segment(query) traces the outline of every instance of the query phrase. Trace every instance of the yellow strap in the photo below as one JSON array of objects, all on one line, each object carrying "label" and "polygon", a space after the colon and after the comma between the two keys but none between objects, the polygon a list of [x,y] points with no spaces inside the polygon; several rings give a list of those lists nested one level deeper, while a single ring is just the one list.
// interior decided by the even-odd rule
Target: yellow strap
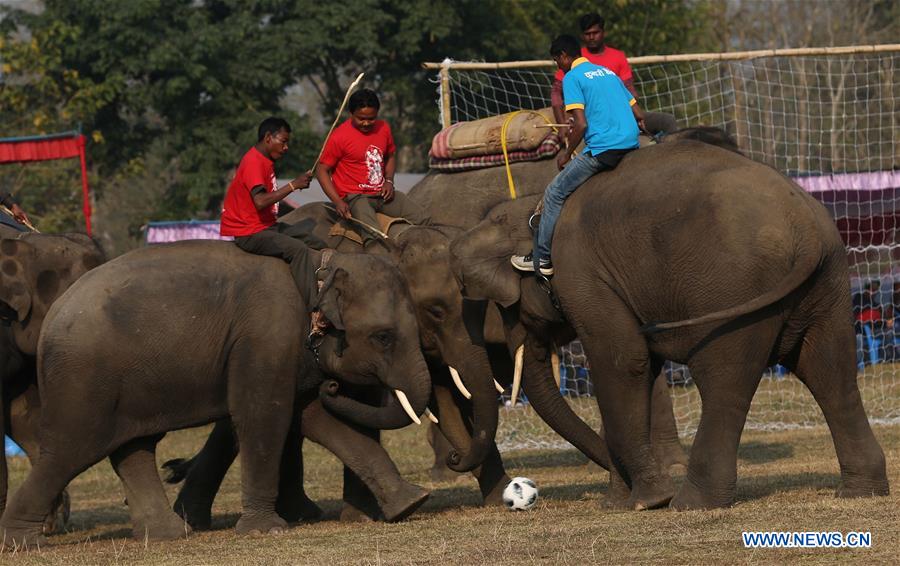
[{"label": "yellow strap", "polygon": [[[508,127],[514,117],[521,113],[528,113],[536,115],[545,121],[546,124],[552,124],[544,115],[532,110],[519,110],[511,113],[507,116],[502,125],[501,132],[501,145],[504,158],[506,172],[507,176],[509,191],[511,198],[516,200],[517,196],[510,166],[507,147],[507,135]],[[554,127],[553,132],[558,130]]]}]

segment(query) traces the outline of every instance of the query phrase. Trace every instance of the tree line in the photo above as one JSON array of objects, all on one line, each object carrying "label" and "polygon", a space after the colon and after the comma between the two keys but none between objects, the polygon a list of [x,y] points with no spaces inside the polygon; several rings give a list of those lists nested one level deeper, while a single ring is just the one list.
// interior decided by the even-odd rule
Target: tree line
[{"label": "tree line", "polygon": [[[577,16],[597,9],[607,20],[607,42],[632,56],[773,46],[840,44],[851,28],[859,43],[897,35],[898,3],[886,0],[844,2],[840,11],[816,1],[776,4],[759,2],[640,0],[576,1],[568,3],[522,0],[350,0],[337,3],[297,0],[132,0],[117,8],[102,0],[46,0],[33,10],[5,9],[0,25],[0,137],[80,130],[87,136],[91,184],[94,191],[97,229],[113,254],[138,244],[142,226],[151,219],[217,218],[227,182],[243,151],[255,141],[255,125],[270,114],[285,116],[293,126],[294,146],[279,168],[289,175],[311,165],[351,77],[365,71],[367,85],[383,95],[383,116],[391,122],[400,148],[400,170],[424,171],[428,144],[439,128],[433,72],[422,70],[421,63],[451,57],[458,60],[500,60],[546,58],[549,41],[558,33],[578,34]],[[0,166],[2,189],[12,191],[45,231],[71,230],[80,227],[78,167],[71,162]],[[302,92],[306,105],[290,103]]]}]

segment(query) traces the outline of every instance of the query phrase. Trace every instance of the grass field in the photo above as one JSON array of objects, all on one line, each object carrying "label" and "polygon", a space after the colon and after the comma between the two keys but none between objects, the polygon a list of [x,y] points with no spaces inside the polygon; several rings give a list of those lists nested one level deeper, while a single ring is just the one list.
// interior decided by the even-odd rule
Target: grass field
[{"label": "grass field", "polygon": [[[157,544],[131,540],[128,514],[120,484],[106,461],[99,464],[73,481],[70,533],[51,537],[52,546],[25,553],[0,553],[2,564],[344,564],[511,564],[655,563],[676,564],[721,563],[896,563],[900,539],[900,507],[897,495],[875,499],[839,500],[832,498],[839,472],[829,434],[825,428],[774,432],[746,431],[739,456],[738,502],[730,509],[702,512],[609,512],[597,506],[606,487],[606,474],[573,450],[515,451],[503,454],[509,474],[531,476],[542,490],[537,509],[513,514],[501,508],[481,508],[475,483],[468,475],[450,483],[433,484],[429,479],[430,455],[422,427],[386,433],[384,441],[405,478],[433,490],[431,499],[406,522],[395,524],[343,524],[335,520],[340,507],[340,465],[335,458],[316,445],[305,446],[307,491],[326,511],[325,521],[294,527],[282,536],[237,537],[232,530],[240,510],[237,468],[230,472],[214,509],[214,530],[179,541]],[[833,531],[872,531],[871,549],[748,550],[742,547],[741,532],[750,530]],[[200,446],[208,428],[171,433],[161,444],[159,460],[189,454]],[[880,426],[875,429],[887,456],[889,477],[895,489],[900,485],[900,426]],[[15,458],[11,470],[13,488],[22,481],[29,465],[21,458]]]}]

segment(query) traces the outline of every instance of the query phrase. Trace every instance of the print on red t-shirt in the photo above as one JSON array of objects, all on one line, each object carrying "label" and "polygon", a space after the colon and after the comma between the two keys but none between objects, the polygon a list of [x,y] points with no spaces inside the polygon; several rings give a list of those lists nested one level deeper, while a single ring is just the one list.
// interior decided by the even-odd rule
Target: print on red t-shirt
[{"label": "print on red t-shirt", "polygon": [[389,125],[384,120],[376,120],[371,131],[365,134],[353,126],[349,119],[336,128],[326,143],[321,162],[332,169],[331,179],[340,198],[350,194],[376,194],[381,191],[384,183],[384,169],[387,158],[395,152],[395,145]]},{"label": "print on red t-shirt", "polygon": [[[624,83],[633,78],[633,74],[624,52],[608,46],[606,46],[603,51],[598,54],[594,54],[588,51],[586,47],[581,47],[581,56],[586,58],[591,63],[605,67],[613,71]],[[555,75],[555,80],[562,81],[565,73],[559,68]]]},{"label": "print on red t-shirt", "polygon": [[277,189],[273,162],[254,147],[245,153],[229,186],[224,200],[219,233],[226,236],[249,236],[276,224],[276,204],[257,211],[250,191],[257,186],[263,186],[268,193]]}]

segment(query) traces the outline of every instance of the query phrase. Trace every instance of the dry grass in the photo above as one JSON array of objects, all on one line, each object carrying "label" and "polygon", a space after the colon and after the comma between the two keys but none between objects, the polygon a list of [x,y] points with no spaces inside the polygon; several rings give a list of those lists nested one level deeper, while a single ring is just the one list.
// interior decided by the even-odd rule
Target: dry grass
[{"label": "dry grass", "polygon": [[[120,485],[108,463],[102,462],[75,480],[70,488],[74,505],[69,533],[51,538],[53,546],[22,554],[0,553],[0,563],[9,564],[351,564],[614,563],[780,563],[895,562],[900,535],[898,496],[857,500],[835,500],[832,493],[838,482],[837,463],[827,429],[774,432],[747,431],[740,453],[738,503],[730,509],[705,512],[607,512],[597,506],[606,485],[605,474],[574,451],[529,451],[504,454],[509,474],[533,477],[542,490],[538,509],[524,513],[511,513],[501,508],[480,508],[476,484],[469,476],[449,484],[432,484],[427,477],[430,456],[421,427],[386,433],[385,443],[406,478],[433,489],[432,499],[407,521],[399,524],[343,524],[335,520],[340,506],[340,466],[335,458],[314,444],[305,447],[307,492],[324,507],[327,519],[316,524],[299,526],[280,536],[237,537],[232,529],[239,513],[238,470],[231,470],[215,507],[214,531],[192,535],[188,540],[151,544],[131,540],[129,520]],[[746,550],[741,543],[740,532],[748,530],[781,530],[872,531],[872,549]],[[160,459],[188,454],[201,445],[207,429],[171,433],[160,446]],[[900,484],[900,425],[875,428],[887,456],[889,476],[895,488]],[[28,465],[19,458],[12,466],[13,485],[20,484]]]}]

